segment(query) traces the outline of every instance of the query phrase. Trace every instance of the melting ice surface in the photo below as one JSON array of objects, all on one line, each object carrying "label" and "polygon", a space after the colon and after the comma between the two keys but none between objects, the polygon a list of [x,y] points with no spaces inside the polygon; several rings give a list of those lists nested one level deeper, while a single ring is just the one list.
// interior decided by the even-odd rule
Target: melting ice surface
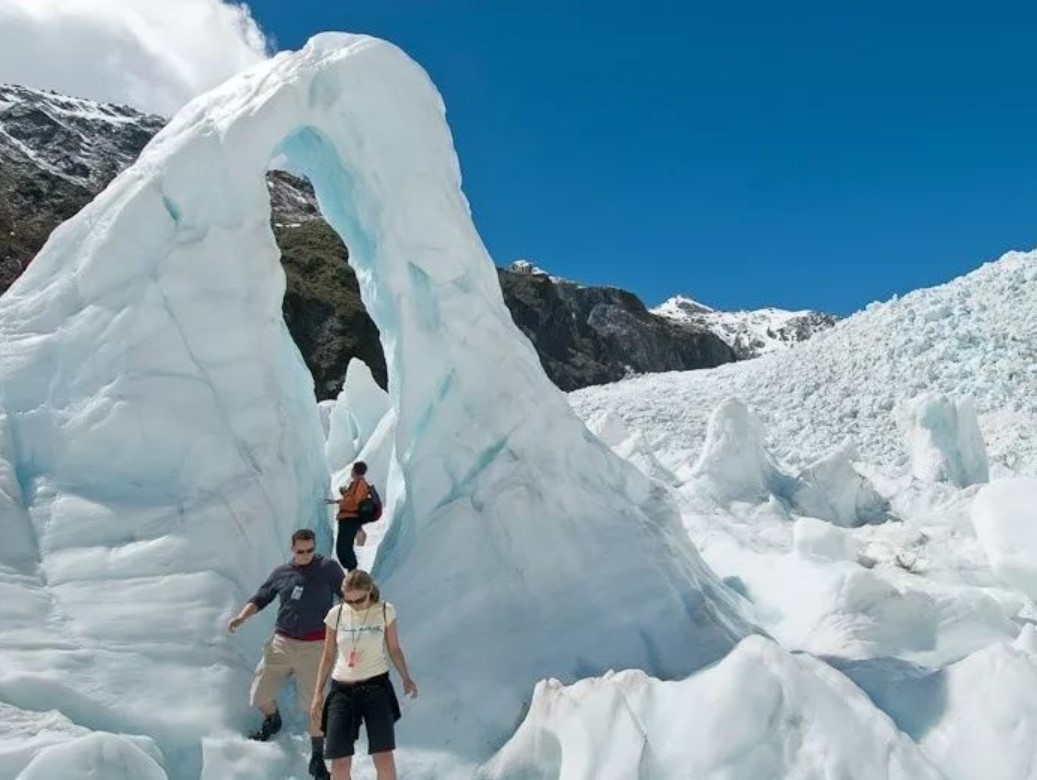
[{"label": "melting ice surface", "polygon": [[[0,733],[0,765],[6,778],[80,777],[231,780],[304,776],[300,752],[289,736],[274,745],[251,745],[237,736],[249,726],[246,686],[272,615],[229,638],[224,622],[284,555],[293,528],[315,526],[325,551],[332,541],[322,500],[330,489],[322,425],[306,370],[280,318],[284,281],[271,231],[264,173],[271,158],[282,156],[313,182],[324,215],[349,244],[366,305],[384,337],[394,414],[386,477],[393,516],[374,568],[384,591],[400,611],[401,635],[423,694],[401,721],[399,760],[403,777],[468,777],[501,747],[521,721],[536,681],[550,676],[569,681],[626,667],[677,680],[723,657],[754,628],[741,614],[740,598],[707,569],[686,537],[673,498],[591,435],[549,381],[504,306],[493,265],[473,227],[441,101],[425,73],[393,46],[364,37],[321,35],[296,54],[282,54],[190,103],[103,194],[55,233],[21,279],[0,300],[0,654],[0,721],[20,730]],[[289,729],[303,732],[297,712]]]}]

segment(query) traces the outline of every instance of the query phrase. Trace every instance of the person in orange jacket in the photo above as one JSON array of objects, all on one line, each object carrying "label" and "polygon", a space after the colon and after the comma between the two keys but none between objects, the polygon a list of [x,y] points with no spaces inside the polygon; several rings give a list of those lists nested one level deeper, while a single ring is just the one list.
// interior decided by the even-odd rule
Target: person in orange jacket
[{"label": "person in orange jacket", "polygon": [[360,519],[360,504],[370,495],[370,487],[366,479],[367,465],[362,461],[358,461],[352,465],[352,479],[347,485],[340,488],[340,499],[329,499],[327,503],[339,505],[336,515],[338,530],[336,545],[336,555],[343,568],[348,572],[359,568],[354,549],[354,541],[361,546],[367,541]]}]

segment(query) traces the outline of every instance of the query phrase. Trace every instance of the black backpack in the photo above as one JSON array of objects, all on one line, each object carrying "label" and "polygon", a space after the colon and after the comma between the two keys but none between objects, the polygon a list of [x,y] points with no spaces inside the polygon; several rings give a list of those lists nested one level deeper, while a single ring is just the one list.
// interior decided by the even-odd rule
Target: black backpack
[{"label": "black backpack", "polygon": [[382,514],[383,507],[381,499],[374,486],[369,484],[368,487],[368,495],[358,504],[358,519],[362,525],[379,520]]}]

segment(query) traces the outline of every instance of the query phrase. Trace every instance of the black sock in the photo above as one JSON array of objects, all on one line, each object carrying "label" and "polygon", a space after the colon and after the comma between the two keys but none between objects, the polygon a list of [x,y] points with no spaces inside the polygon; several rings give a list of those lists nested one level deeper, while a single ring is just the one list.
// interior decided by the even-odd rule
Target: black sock
[{"label": "black sock", "polygon": [[324,736],[311,736],[311,744],[312,754],[315,756],[323,756],[324,746]]}]

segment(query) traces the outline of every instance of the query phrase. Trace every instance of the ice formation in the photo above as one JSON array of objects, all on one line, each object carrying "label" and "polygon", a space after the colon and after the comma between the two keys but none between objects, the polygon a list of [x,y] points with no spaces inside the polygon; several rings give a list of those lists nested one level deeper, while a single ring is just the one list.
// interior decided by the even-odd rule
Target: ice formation
[{"label": "ice formation", "polygon": [[550,680],[537,685],[525,722],[489,766],[484,778],[542,777],[563,780],[624,780],[631,778],[666,780],[721,777],[730,780],[836,777],[864,780],[936,780],[944,775],[844,676],[814,658],[794,657],[766,638],[747,638],[720,663],[684,681],[658,682],[635,670],[565,685]]},{"label": "ice formation", "polygon": [[711,416],[702,450],[680,489],[687,502],[704,510],[714,501],[722,506],[734,503],[757,504],[776,498],[793,513],[819,518],[840,526],[856,526],[866,522],[881,522],[888,517],[889,504],[851,464],[856,454],[852,444],[847,443],[810,465],[797,478],[785,474],[776,465],[765,447],[763,425],[740,400],[724,399]]},{"label": "ice formation", "polygon": [[728,503],[736,501],[754,503],[765,501],[770,495],[787,496],[793,492],[793,481],[778,470],[765,449],[763,428],[754,414],[738,399],[730,398],[722,401],[710,417],[703,448],[682,489],[686,493],[705,494],[719,502]]},{"label": "ice formation", "polygon": [[702,442],[711,413],[725,398],[738,397],[761,418],[768,432],[773,456],[791,468],[801,468],[848,437],[857,442],[863,462],[899,466],[907,462],[903,436],[897,425],[895,411],[901,403],[924,393],[938,393],[950,398],[972,397],[992,471],[1037,475],[1037,438],[1029,434],[1037,424],[1037,364],[1033,349],[1037,336],[1037,252],[1014,252],[946,284],[872,305],[789,351],[704,371],[648,375],[603,386],[583,389],[570,395],[571,402],[585,420],[601,410],[620,410],[627,423],[653,441],[668,433],[677,441]]},{"label": "ice formation", "polygon": [[1037,657],[1019,641],[993,643],[942,669],[935,669],[886,661],[844,664],[842,668],[873,700],[889,713],[902,731],[915,739],[928,759],[950,780],[1017,780],[1035,777],[1031,748],[1037,735]]},{"label": "ice formation", "polygon": [[335,404],[335,400],[332,399],[318,402],[318,412],[324,433],[326,439],[330,432],[330,425],[331,417]]},{"label": "ice formation", "polygon": [[378,386],[366,364],[355,358],[349,364],[342,390],[336,399],[331,413],[326,450],[326,455],[329,471],[334,472],[347,468],[357,459],[372,435],[391,408],[391,403],[387,392]]},{"label": "ice formation", "polygon": [[796,520],[793,532],[793,548],[799,555],[815,557],[831,561],[847,561],[856,562],[859,558],[860,552],[854,538],[841,528],[811,517],[804,517]]},{"label": "ice formation", "polygon": [[881,496],[870,482],[856,471],[852,464],[857,458],[856,449],[852,442],[845,442],[842,446],[812,464],[799,474],[790,499],[800,514],[827,520],[838,526],[851,527],[870,522],[880,522],[886,520],[890,509],[888,501]]},{"label": "ice formation", "polygon": [[[246,684],[271,618],[269,613],[229,640],[223,622],[282,557],[293,528],[316,524],[325,548],[330,542],[322,501],[328,488],[323,432],[308,374],[280,317],[284,280],[270,226],[265,169],[280,154],[313,182],[324,215],[349,244],[366,306],[383,336],[394,412],[397,500],[393,525],[380,548],[375,574],[401,615],[401,632],[423,694],[401,723],[400,741],[416,756],[449,756],[462,776],[506,741],[536,680],[550,675],[567,680],[633,666],[667,679],[683,676],[721,657],[750,630],[734,597],[697,558],[667,494],[592,437],[548,379],[503,304],[495,269],[472,223],[440,97],[423,72],[393,46],[364,37],[321,35],[298,53],[280,55],[188,104],[104,193],[59,229],[0,303],[4,480],[0,701],[25,712],[55,709],[90,731],[150,735],[161,751],[161,765],[172,780],[246,776],[257,754],[225,740],[247,725]],[[142,778],[156,773],[123,737],[98,737],[48,746],[31,759],[51,768],[67,747],[84,760],[111,753]],[[302,771],[274,762],[262,770],[281,776]]]},{"label": "ice formation", "polygon": [[110,734],[92,733],[69,742],[55,745],[36,754],[17,776],[18,780],[98,780],[167,780],[167,775],[158,761],[127,740]]},{"label": "ice formation", "polygon": [[969,397],[955,402],[940,394],[924,394],[904,402],[899,411],[900,423],[904,433],[913,474],[918,479],[926,481],[947,481],[962,488],[989,480],[989,467],[985,447],[977,422],[975,404]]},{"label": "ice formation", "polygon": [[1037,478],[1022,478],[997,481],[981,488],[973,500],[971,512],[974,526],[992,569],[1001,580],[1019,589],[1033,599],[1037,599]]},{"label": "ice formation", "polygon": [[646,441],[642,433],[630,431],[619,416],[609,411],[604,411],[587,421],[588,428],[618,455],[636,467],[647,476],[669,487],[676,487],[680,484],[678,478],[658,460],[651,445]]}]

